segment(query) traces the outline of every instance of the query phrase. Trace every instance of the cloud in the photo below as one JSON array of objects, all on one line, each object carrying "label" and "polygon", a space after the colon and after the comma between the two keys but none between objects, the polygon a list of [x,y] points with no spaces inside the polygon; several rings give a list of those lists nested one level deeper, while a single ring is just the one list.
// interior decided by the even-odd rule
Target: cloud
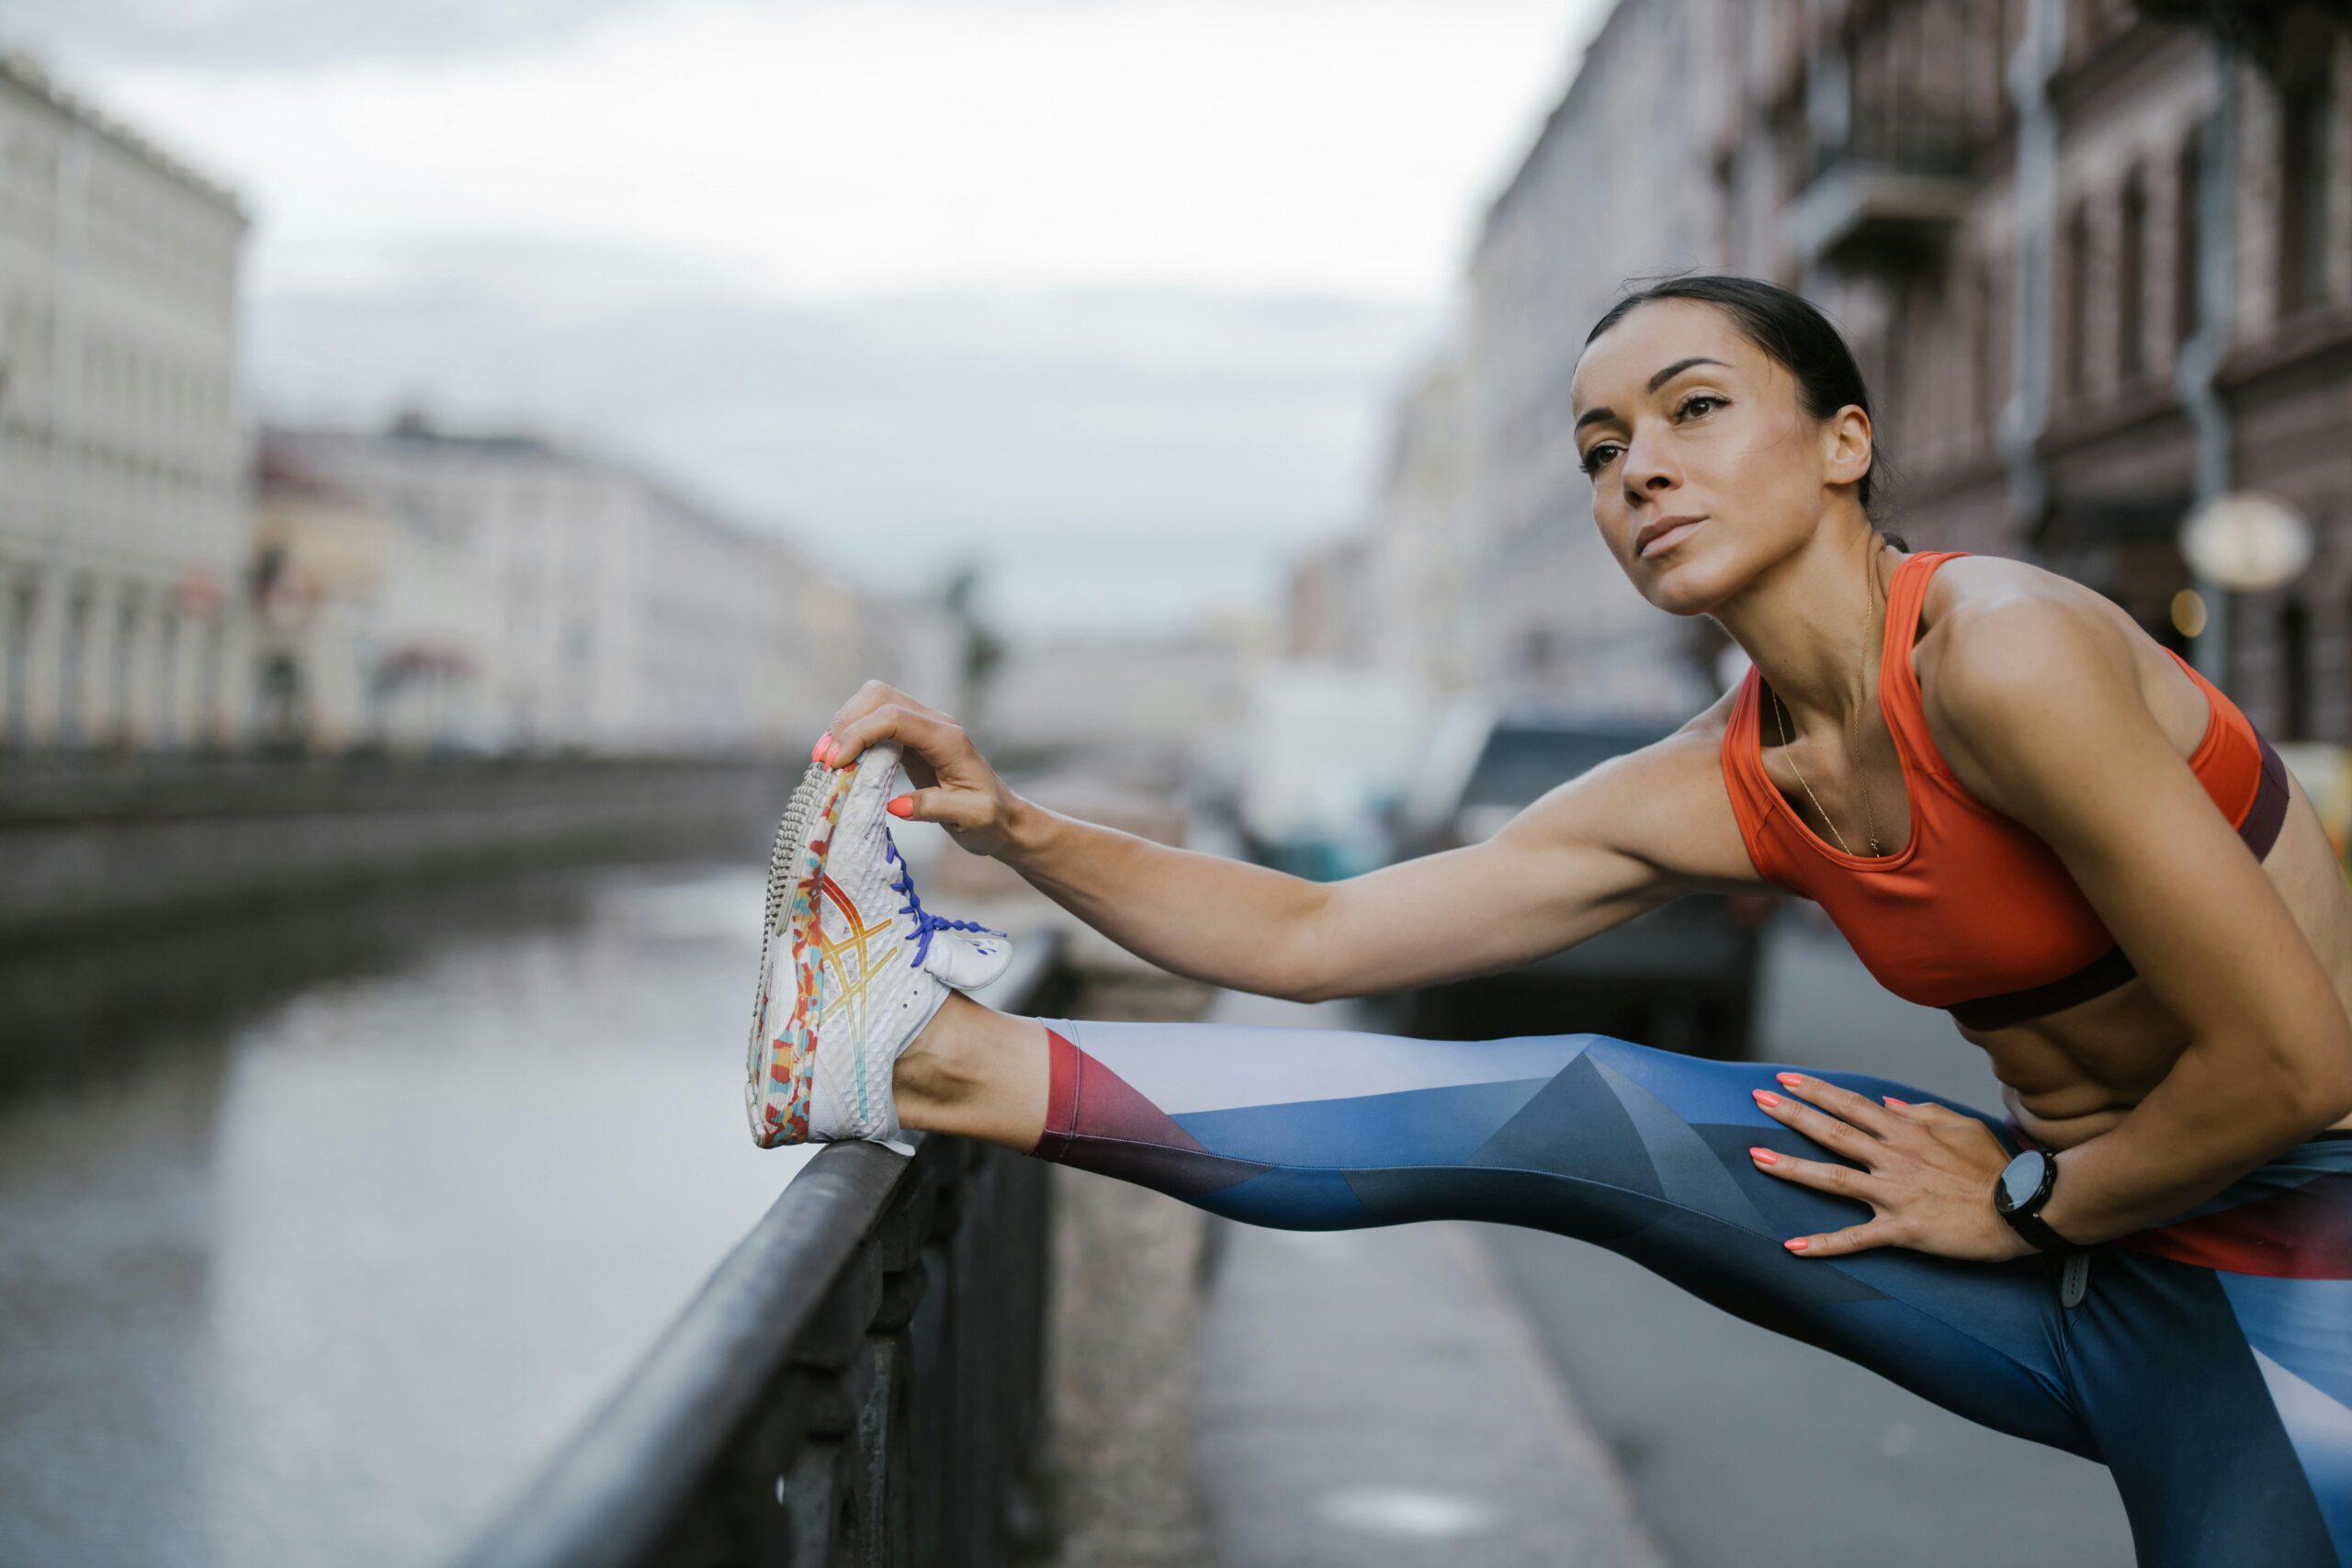
[{"label": "cloud", "polygon": [[653,0],[402,0],[399,5],[283,0],[15,0],[6,19],[10,33],[44,50],[109,63],[168,63],[210,69],[298,69],[362,61],[432,62],[560,43],[616,14],[645,9]]},{"label": "cloud", "polygon": [[259,215],[254,270],[269,288],[328,286],[312,261],[433,231],[512,230],[599,244],[659,242],[728,265],[770,291],[809,297],[952,288],[1145,283],[1223,288],[1300,288],[1426,301],[1448,286],[1481,192],[1503,179],[1571,61],[1572,24],[1595,0],[643,0],[537,48],[421,62],[363,55],[321,69],[228,73],[200,67],[201,52],[67,73],[125,117],[244,192]]},{"label": "cloud", "polygon": [[[451,423],[547,427],[645,461],[746,522],[787,528],[836,564],[868,581],[907,588],[933,581],[956,560],[979,556],[996,570],[991,604],[1014,620],[1096,626],[1172,626],[1210,598],[1270,592],[1300,541],[1360,515],[1370,498],[1385,395],[1432,332],[1432,312],[1388,303],[1307,294],[1148,289],[953,292],[813,304],[661,291],[662,258],[486,239],[422,246],[446,266],[379,289],[264,299],[251,326],[254,387],[265,412],[302,423],[368,423],[414,400]],[[615,280],[617,303],[589,309],[580,278]]]}]

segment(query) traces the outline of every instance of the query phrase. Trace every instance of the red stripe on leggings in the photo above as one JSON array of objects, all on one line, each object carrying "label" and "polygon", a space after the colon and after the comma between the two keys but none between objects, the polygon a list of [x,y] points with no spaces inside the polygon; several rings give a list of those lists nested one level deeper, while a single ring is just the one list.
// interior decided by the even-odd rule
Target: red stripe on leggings
[{"label": "red stripe on leggings", "polygon": [[1050,1059],[1048,1101],[1044,1129],[1030,1153],[1038,1157],[1058,1160],[1067,1154],[1073,1135],[1081,1055],[1073,1043],[1047,1026]]}]

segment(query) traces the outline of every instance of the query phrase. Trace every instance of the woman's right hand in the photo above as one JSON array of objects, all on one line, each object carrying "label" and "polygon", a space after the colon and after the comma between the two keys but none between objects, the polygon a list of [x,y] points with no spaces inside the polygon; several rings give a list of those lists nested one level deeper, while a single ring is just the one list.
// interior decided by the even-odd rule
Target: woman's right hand
[{"label": "woman's right hand", "polygon": [[868,680],[836,714],[825,731],[837,744],[820,759],[833,768],[852,763],[865,747],[878,740],[896,740],[902,746],[901,761],[917,790],[901,799],[912,803],[904,819],[939,823],[964,850],[992,857],[1005,846],[1012,817],[1021,804],[982,757],[965,730],[954,719],[879,681]]}]

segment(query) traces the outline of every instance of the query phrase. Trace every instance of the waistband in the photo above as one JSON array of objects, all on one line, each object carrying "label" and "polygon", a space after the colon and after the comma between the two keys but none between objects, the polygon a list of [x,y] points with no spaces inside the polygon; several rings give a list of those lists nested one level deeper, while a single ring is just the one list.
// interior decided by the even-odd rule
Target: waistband
[{"label": "waistband", "polygon": [[2352,1129],[2329,1129],[2284,1150],[2237,1179],[2214,1196],[2168,1222],[2112,1239],[2111,1246],[2227,1273],[2283,1278],[2352,1280]]}]

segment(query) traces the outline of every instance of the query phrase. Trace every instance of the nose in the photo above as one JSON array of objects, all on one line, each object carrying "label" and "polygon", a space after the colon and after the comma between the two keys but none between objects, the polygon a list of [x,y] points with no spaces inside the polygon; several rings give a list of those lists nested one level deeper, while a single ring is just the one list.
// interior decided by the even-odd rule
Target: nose
[{"label": "nose", "polygon": [[1629,502],[1638,501],[1643,492],[1657,492],[1673,488],[1679,480],[1679,474],[1667,457],[1667,442],[1648,441],[1637,429],[1630,437],[1628,446],[1621,461],[1620,471],[1627,490]]}]

